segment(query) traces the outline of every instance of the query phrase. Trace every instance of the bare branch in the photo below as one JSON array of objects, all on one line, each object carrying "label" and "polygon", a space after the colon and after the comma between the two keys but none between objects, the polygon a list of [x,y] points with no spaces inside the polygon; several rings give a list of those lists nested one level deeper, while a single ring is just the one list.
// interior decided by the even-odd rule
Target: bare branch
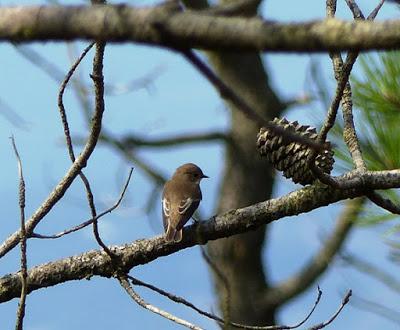
[{"label": "bare branch", "polygon": [[377,15],[379,12],[385,1],[386,0],[380,0],[380,1],[376,8],[371,12],[367,18],[369,20],[374,20],[374,19]]},{"label": "bare branch", "polygon": [[20,263],[21,265],[21,292],[20,299],[17,312],[17,317],[15,329],[18,330],[22,330],[25,313],[26,298],[28,290],[28,286],[27,259],[26,253],[27,249],[27,234],[25,226],[25,183],[23,173],[22,162],[18,151],[15,142],[13,135],[11,138],[12,145],[15,155],[17,159],[18,166],[19,184],[19,196],[20,218],[20,228],[21,226],[20,235],[21,259]]},{"label": "bare branch", "polygon": [[79,57],[72,66],[63,80],[61,84],[58,96],[58,105],[61,118],[64,130],[64,133],[66,141],[68,151],[71,161],[74,162],[75,158],[70,132],[68,121],[63,101],[63,98],[66,87],[75,71],[83,59],[89,51],[96,43],[92,43],[87,46]]},{"label": "bare branch", "polygon": [[[67,149],[72,163],[76,161],[74,152],[66,113],[63,101],[64,92],[66,87],[77,67],[88,52],[95,44],[95,43],[91,43],[83,52],[73,65],[67,74],[61,85],[58,97],[58,104],[61,118],[64,130],[64,134],[66,139]],[[93,66],[93,73],[91,76],[94,81],[96,99],[95,112],[104,112],[104,86],[102,76],[102,65],[104,49],[104,44],[100,49],[96,43],[96,53]],[[93,195],[89,181],[83,172],[80,171],[79,175],[85,187],[88,202],[92,217],[92,220],[94,235],[98,243],[107,253],[111,255],[111,253],[106,245],[102,241],[98,233],[97,220],[97,214]]]},{"label": "bare branch", "polygon": [[352,294],[352,290],[349,290],[346,294],[342,301],[341,305],[338,309],[332,316],[330,319],[322,323],[316,325],[308,329],[311,330],[317,330],[325,328],[327,326],[333,322],[341,312],[345,306],[349,301]]},{"label": "bare branch", "polygon": [[[91,127],[88,139],[82,151],[65,175],[47,198],[26,223],[26,229],[28,236],[32,233],[37,224],[43,219],[58,201],[59,201],[75,179],[86,165],[97,143],[100,133],[104,107],[99,107],[94,113],[91,123]],[[0,247],[0,257],[2,257],[17,245],[19,240],[20,231],[17,231],[5,240]]]},{"label": "bare branch", "polygon": [[[129,244],[111,247],[112,252],[121,260],[121,269],[128,271],[133,267],[142,264],[148,263],[160,257],[172,254],[180,250],[197,245],[204,244],[208,241],[253,230],[263,225],[287,216],[297,215],[344,199],[362,196],[365,192],[364,188],[345,190],[338,190],[331,187],[319,184],[315,184],[293,192],[281,197],[259,203],[243,208],[229,211],[205,221],[184,228],[183,240],[178,243],[166,243],[163,235],[150,239],[139,240]],[[35,290],[72,280],[76,280],[95,275],[108,277],[113,275],[115,268],[108,255],[101,251],[90,251],[79,255],[52,262],[32,268],[28,273],[30,281],[29,292]],[[400,170],[392,171],[365,172],[360,179],[366,184],[376,189],[400,187]],[[21,288],[18,274],[12,274],[0,278],[0,302],[9,300],[18,297]],[[342,176],[345,181],[346,176]]]},{"label": "bare branch", "polygon": [[[30,237],[34,238],[45,239],[56,239],[68,234],[75,232],[83,228],[84,228],[93,223],[93,218],[90,219],[70,229],[66,230],[54,235],[44,235],[36,233],[32,233]],[[101,218],[105,215],[110,213],[118,207],[122,201],[123,198],[128,187],[132,174],[133,170],[133,166],[129,172],[129,174],[125,184],[122,190],[118,199],[114,205],[102,212],[96,216],[96,220],[99,220]]]},{"label": "bare branch", "polygon": [[[133,285],[143,286],[166,297],[172,301],[182,304],[194,310],[200,314],[214,320],[223,325],[228,323],[227,321],[213,314],[207,312],[200,309],[190,302],[183,298],[172,294],[150,284],[146,283],[131,276],[127,274],[127,276],[131,281]],[[305,323],[310,317],[314,311],[320,300],[322,295],[322,292],[318,286],[318,292],[317,297],[312,308],[307,316],[301,321],[297,324],[292,326],[281,325],[271,326],[254,326],[241,324],[234,322],[229,322],[228,324],[234,327],[239,328],[251,330],[283,330],[294,329],[299,327]]]},{"label": "bare branch", "polygon": [[[352,93],[350,83],[348,82],[348,78],[353,65],[358,57],[359,52],[349,52],[344,65],[340,53],[330,53],[335,73],[335,78],[339,81],[344,77],[347,82],[344,88],[343,93],[342,104],[344,124],[343,138],[348,148],[356,168],[361,171],[366,171],[366,165],[363,158],[353,119],[353,112]],[[382,0],[367,18],[371,21],[375,18],[384,2]],[[353,4],[356,9],[354,12],[354,19],[362,18],[363,15],[354,1],[348,1]]]},{"label": "bare branch", "polygon": [[[343,138],[348,148],[354,163],[356,169],[362,171],[366,170],[366,166],[362,156],[361,148],[359,142],[356,131],[353,118],[353,112],[352,93],[350,84],[348,80],[343,91],[342,106],[343,119],[344,121]],[[349,76],[352,67],[358,56],[358,52],[349,52],[344,65],[340,53],[331,54],[332,61],[335,73],[335,78],[345,75]]]},{"label": "bare branch", "polygon": [[172,294],[161,289],[153,285],[144,282],[140,280],[129,275],[126,276],[131,280],[131,281],[133,285],[136,285],[145,287],[166,297],[172,301],[182,304],[194,310],[200,314],[209,318],[217,321],[224,324],[224,320],[210,313],[206,312],[195,306],[195,305],[183,298]]},{"label": "bare branch", "polygon": [[[103,64],[104,55],[106,44],[104,41],[97,41],[95,45],[96,50],[95,55],[93,61],[93,67],[91,77],[94,83],[95,99],[95,113],[99,112],[103,113],[105,109],[104,94],[104,87]],[[82,171],[80,176],[84,184],[86,190],[88,202],[93,220],[93,233],[95,238],[97,242],[103,249],[105,251],[112,261],[115,261],[116,259],[114,255],[101,239],[98,229],[98,222],[96,218],[97,214],[94,198],[91,187],[89,181]],[[91,0],[92,5],[101,4],[106,4],[106,0]],[[101,125],[98,129],[101,130]]]},{"label": "bare branch", "polygon": [[[331,104],[326,120],[320,132],[318,141],[322,143],[326,138],[327,134],[334,124],[336,117],[340,101],[342,101],[342,107],[344,123],[343,138],[348,148],[357,171],[366,171],[366,165],[364,160],[354,124],[353,115],[352,93],[350,84],[348,81],[351,70],[358,56],[359,52],[350,52],[347,55],[344,65],[340,52],[329,53],[332,60],[335,76],[338,83],[334,99]],[[331,185],[337,188],[344,188],[344,186],[339,184],[336,180],[317,167],[314,161],[317,155],[316,151],[314,150],[310,153],[308,161],[313,172],[320,181],[326,184]],[[364,16],[354,1],[348,0],[347,3],[352,10],[355,18],[360,19]],[[327,0],[327,18],[334,18],[336,7],[336,1]],[[382,0],[368,17],[368,20],[373,20],[384,2]]]},{"label": "bare branch", "polygon": [[[95,112],[104,112],[105,107],[104,100],[104,88],[103,65],[103,60],[106,43],[104,42],[96,42],[96,51],[95,56],[93,62],[93,70],[91,76],[94,83],[95,93]],[[90,207],[91,213],[93,220],[93,233],[98,244],[99,244],[112,260],[115,260],[114,255],[101,239],[98,229],[98,223],[96,218],[97,214],[92,191],[89,182],[83,173],[81,171],[81,177],[86,189],[88,202]],[[104,1],[99,1],[93,0],[92,3],[101,3]],[[101,130],[101,127],[98,128]]]},{"label": "bare branch", "polygon": [[137,304],[146,309],[167,319],[190,329],[197,330],[203,330],[199,327],[184,320],[177,317],[146,302],[136,293],[130,285],[127,279],[126,275],[118,275],[117,278],[123,288],[128,294]]},{"label": "bare branch", "polygon": [[350,73],[354,63],[355,59],[351,59],[346,62],[340,72],[337,73],[337,85],[334,98],[331,104],[326,118],[324,124],[321,129],[319,133],[319,141],[325,141],[329,131],[334,125],[336,118],[337,112],[339,108],[340,102],[342,99],[345,88],[349,78]]},{"label": "bare branch", "polygon": [[[218,50],[315,52],[352,50],[356,51],[376,49],[398,49],[400,44],[400,20],[380,22],[367,22],[363,21],[349,22],[333,19],[301,23],[284,24],[263,20],[259,18],[224,17],[191,11],[179,12],[180,8],[176,6],[137,8],[125,5],[91,6],[58,6],[2,7],[0,13],[0,40],[20,42],[24,41],[85,39],[118,42],[135,42],[173,48],[193,48]],[[162,25],[171,37],[166,41],[155,25]]]},{"label": "bare branch", "polygon": [[355,1],[353,0],[346,0],[346,2],[349,8],[352,12],[355,19],[360,19],[364,20],[365,18],[365,17]]}]

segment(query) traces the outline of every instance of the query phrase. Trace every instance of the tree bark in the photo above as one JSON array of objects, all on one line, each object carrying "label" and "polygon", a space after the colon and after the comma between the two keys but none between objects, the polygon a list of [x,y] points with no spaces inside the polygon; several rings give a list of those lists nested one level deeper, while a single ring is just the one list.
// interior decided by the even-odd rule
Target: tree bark
[{"label": "tree bark", "polygon": [[282,23],[255,18],[228,17],[208,13],[204,14],[188,11],[181,12],[179,7],[174,8],[164,6],[141,8],[124,5],[98,5],[94,6],[36,6],[0,7],[0,41],[19,42],[83,40],[92,40],[110,42],[133,42],[173,49],[192,48],[207,50],[234,51],[314,52],[351,50],[355,51],[400,49],[400,20],[376,22],[358,20],[349,22],[331,18],[327,19],[296,23]]}]

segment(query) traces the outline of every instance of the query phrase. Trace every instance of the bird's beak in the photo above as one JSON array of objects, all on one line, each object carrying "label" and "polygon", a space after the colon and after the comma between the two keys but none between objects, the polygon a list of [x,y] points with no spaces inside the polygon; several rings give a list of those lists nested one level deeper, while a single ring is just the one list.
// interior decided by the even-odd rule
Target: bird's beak
[{"label": "bird's beak", "polygon": [[202,177],[200,178],[209,178],[209,176],[202,174]]}]

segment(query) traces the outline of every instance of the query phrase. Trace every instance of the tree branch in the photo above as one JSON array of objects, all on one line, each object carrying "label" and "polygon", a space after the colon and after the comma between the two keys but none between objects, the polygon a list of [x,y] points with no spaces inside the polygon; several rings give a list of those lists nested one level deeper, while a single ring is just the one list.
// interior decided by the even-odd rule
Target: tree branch
[{"label": "tree branch", "polygon": [[[121,246],[110,247],[111,251],[121,259],[121,269],[127,271],[136,265],[148,263],[162,256],[166,256],[186,248],[200,244],[204,244],[208,241],[253,230],[263,225],[287,216],[297,215],[341,200],[363,196],[364,188],[345,190],[339,190],[320,184],[315,184],[293,192],[279,198],[272,199],[243,208],[229,211],[206,221],[193,225],[184,228],[183,240],[178,243],[166,243],[163,236],[159,236],[149,239],[140,240]],[[28,273],[30,281],[29,291],[51,286],[67,281],[85,278],[95,275],[109,277],[114,274],[114,265],[104,252],[93,250],[85,253],[32,268]],[[372,189],[379,189],[400,187],[400,170],[391,171],[365,172],[360,180],[370,185]],[[0,302],[6,301],[19,296],[21,289],[21,282],[17,273],[0,278]],[[346,181],[346,176],[341,177]]]},{"label": "tree branch", "polygon": [[295,329],[299,327],[305,323],[311,316],[319,303],[322,295],[322,290],[318,287],[318,294],[313,306],[307,315],[301,321],[296,324],[291,326],[285,325],[258,326],[253,326],[231,322],[227,323],[227,321],[213,314],[207,312],[200,309],[190,302],[183,298],[170,293],[163,290],[150,284],[146,283],[131,276],[127,275],[127,278],[131,279],[132,284],[145,287],[177,303],[182,304],[194,310],[200,314],[216,321],[221,325],[230,325],[236,328],[251,330],[286,330]]},{"label": "tree branch", "polygon": [[[37,224],[46,216],[57,202],[61,199],[76,177],[80,174],[82,169],[86,166],[87,162],[95,148],[101,131],[101,125],[103,116],[104,108],[96,107],[96,110],[93,115],[91,123],[90,133],[86,143],[82,151],[73,163],[65,175],[47,198],[26,223],[26,229],[28,236],[32,233]],[[17,231],[6,239],[0,246],[0,258],[2,257],[18,244],[19,240],[20,231]]]},{"label": "tree branch", "polygon": [[[92,218],[72,228],[65,230],[53,235],[44,235],[33,232],[30,237],[34,238],[45,239],[56,239],[71,233],[82,229],[93,223],[94,219]],[[107,214],[110,213],[118,207],[122,201],[123,198],[128,187],[132,174],[133,170],[133,166],[129,172],[129,174],[126,182],[122,190],[118,199],[114,205],[102,212],[96,216],[96,220],[98,220]]]},{"label": "tree branch", "polygon": [[349,302],[352,295],[352,290],[349,290],[344,297],[340,306],[336,312],[334,313],[330,319],[322,323],[316,325],[308,329],[309,330],[317,330],[325,328],[327,326],[333,322],[341,312],[343,309]]},{"label": "tree branch", "polygon": [[20,300],[18,305],[16,325],[15,328],[17,330],[23,330],[23,322],[25,314],[25,307],[26,299],[28,288],[28,284],[27,277],[28,279],[27,268],[27,235],[25,225],[25,183],[23,173],[22,162],[18,151],[15,142],[14,137],[11,137],[12,145],[15,155],[17,159],[19,180],[19,196],[20,218],[20,223],[21,231],[20,235],[21,257],[21,289]]},{"label": "tree branch", "polygon": [[[350,22],[332,19],[302,23],[285,24],[263,20],[258,18],[226,17],[211,15],[197,11],[178,12],[182,10],[176,5],[142,8],[124,5],[97,5],[92,7],[84,6],[51,6],[1,7],[0,12],[0,40],[6,41],[25,42],[44,40],[61,40],[84,39],[118,42],[134,42],[176,48],[194,48],[220,50],[322,52],[327,51],[387,49],[398,49],[400,45],[400,20],[377,22],[368,22],[364,21]],[[168,42],[156,27],[162,25],[169,35]]]},{"label": "tree branch", "polygon": [[202,330],[202,328],[192,324],[185,320],[179,318],[146,302],[134,291],[126,277],[127,276],[120,275],[116,277],[120,283],[122,287],[135,302],[142,307],[169,320],[193,330]]}]

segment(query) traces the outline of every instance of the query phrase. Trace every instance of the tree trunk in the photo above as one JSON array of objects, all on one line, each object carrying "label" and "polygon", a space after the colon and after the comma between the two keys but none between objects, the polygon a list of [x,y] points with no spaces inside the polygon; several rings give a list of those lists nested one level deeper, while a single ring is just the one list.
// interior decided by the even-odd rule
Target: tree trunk
[{"label": "tree trunk", "polygon": [[[223,274],[229,287],[229,302],[226,298],[226,285],[220,277],[214,274],[215,286],[221,310],[226,318],[237,322],[255,325],[262,325],[275,324],[275,306],[261,306],[258,302],[268,286],[268,280],[262,260],[262,252],[266,235],[266,226],[255,231],[225,239],[218,240],[208,244],[208,252],[214,263]],[[273,184],[272,172],[268,163],[259,156],[256,147],[256,137],[259,127],[240,112],[232,104],[226,102],[231,112],[231,131],[233,143],[226,146],[225,164],[218,208],[218,212],[249,205],[270,198]],[[246,100],[258,114],[271,119],[282,111],[283,106],[276,95],[269,86],[268,78],[259,54],[253,53],[239,54],[220,52],[207,53],[210,62],[218,76],[239,95]],[[184,4],[193,9],[203,9],[207,7],[207,0],[186,0]],[[256,6],[253,2],[243,15],[256,15]],[[233,2],[236,0],[229,0],[221,2]]]},{"label": "tree trunk", "polygon": [[[232,315],[224,315],[234,321],[248,324],[259,325],[275,324],[275,308],[271,306],[261,306],[257,302],[268,286],[268,279],[265,273],[266,268],[262,261],[262,252],[266,235],[266,226],[255,231],[225,239],[219,240],[208,244],[208,251],[214,262],[226,277],[230,289],[229,306]],[[266,161],[260,158],[255,143],[259,127],[228,103],[231,110],[231,132],[233,139],[233,144],[227,146],[225,160],[224,177],[222,183],[218,208],[218,212],[249,205],[270,198],[273,182],[272,173]],[[240,55],[213,53],[209,58],[218,75],[237,93],[252,105],[253,109],[263,116],[270,118],[279,114],[283,107],[268,85],[268,80],[259,55],[255,54],[244,54]],[[224,305],[225,297],[225,285],[219,277],[215,275],[215,282],[221,308],[226,313],[227,309]]]}]

